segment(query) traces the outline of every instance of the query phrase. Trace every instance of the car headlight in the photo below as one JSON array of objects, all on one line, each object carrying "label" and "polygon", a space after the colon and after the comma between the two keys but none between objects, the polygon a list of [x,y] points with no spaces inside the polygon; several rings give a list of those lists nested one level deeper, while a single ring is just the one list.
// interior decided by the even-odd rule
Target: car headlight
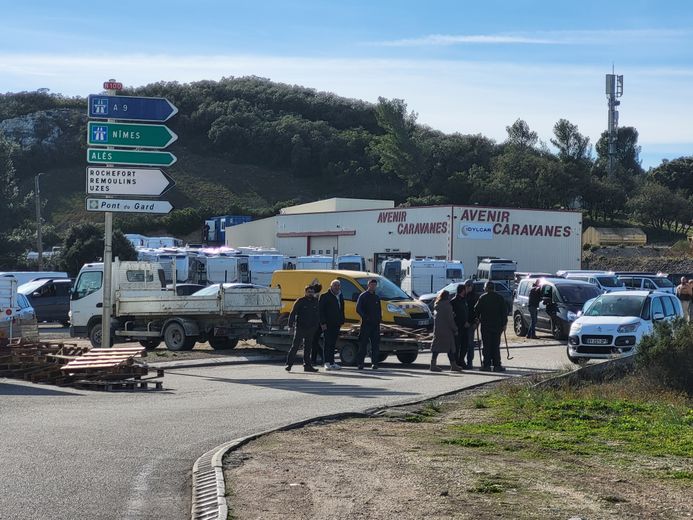
[{"label": "car headlight", "polygon": [[631,333],[636,331],[640,326],[640,321],[635,323],[622,325],[617,328],[617,332],[620,333]]},{"label": "car headlight", "polygon": [[576,335],[580,333],[581,332],[582,324],[580,323],[573,323],[571,326],[570,330],[570,334],[572,335]]},{"label": "car headlight", "polygon": [[387,307],[387,311],[393,314],[407,317],[408,315],[404,309],[394,304],[388,302]]},{"label": "car headlight", "polygon": [[568,311],[566,315],[568,321],[573,321],[577,319],[579,315],[571,311]]}]

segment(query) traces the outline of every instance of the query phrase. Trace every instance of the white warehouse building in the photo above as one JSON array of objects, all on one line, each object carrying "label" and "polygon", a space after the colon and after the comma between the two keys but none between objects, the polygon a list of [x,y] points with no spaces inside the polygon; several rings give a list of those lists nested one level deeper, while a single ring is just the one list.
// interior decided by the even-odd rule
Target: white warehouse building
[{"label": "white warehouse building", "polygon": [[582,213],[578,211],[554,211],[474,206],[435,206],[395,208],[394,201],[334,198],[285,208],[276,216],[227,228],[226,245],[232,247],[252,246],[273,247],[286,256],[359,254],[365,257],[369,271],[377,271],[380,263],[385,258],[431,258],[462,261],[467,275],[474,274],[479,260],[486,257],[508,258],[517,262],[518,271],[555,272],[560,269],[579,269],[581,264]]}]

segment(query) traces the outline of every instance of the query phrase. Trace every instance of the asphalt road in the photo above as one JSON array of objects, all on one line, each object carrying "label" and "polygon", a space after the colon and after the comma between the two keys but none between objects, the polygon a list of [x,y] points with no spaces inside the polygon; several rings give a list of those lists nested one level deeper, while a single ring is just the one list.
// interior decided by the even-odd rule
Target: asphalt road
[{"label": "asphalt road", "polygon": [[[16,520],[41,518],[62,519],[189,519],[191,467],[199,455],[228,440],[307,418],[339,412],[359,411],[429,397],[497,378],[499,374],[474,372],[432,374],[425,369],[430,356],[422,355],[415,367],[404,368],[397,362],[385,364],[380,372],[349,369],[308,375],[299,370],[287,375],[280,364],[244,365],[169,370],[164,379],[166,391],[145,393],[103,393],[33,385],[0,378],[0,460],[3,468],[0,483],[0,519]],[[513,360],[505,362],[509,369],[503,378],[567,366],[564,345],[512,349]]]}]

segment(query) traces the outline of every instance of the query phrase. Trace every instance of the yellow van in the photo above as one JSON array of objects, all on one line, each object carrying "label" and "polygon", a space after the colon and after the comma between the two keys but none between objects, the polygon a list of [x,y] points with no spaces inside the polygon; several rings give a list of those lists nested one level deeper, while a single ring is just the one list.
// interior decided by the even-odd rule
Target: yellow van
[{"label": "yellow van", "polygon": [[282,316],[288,316],[296,299],[303,296],[307,285],[321,284],[323,293],[329,290],[330,283],[337,278],[340,282],[345,304],[345,317],[347,322],[359,322],[360,318],[356,311],[356,302],[358,297],[366,288],[368,280],[373,278],[379,281],[375,292],[381,297],[382,315],[383,323],[396,325],[409,328],[420,328],[433,326],[433,318],[428,306],[421,302],[414,300],[388,279],[376,274],[359,271],[333,270],[279,270],[274,272],[270,286],[280,288],[281,292],[282,306],[281,312]]}]

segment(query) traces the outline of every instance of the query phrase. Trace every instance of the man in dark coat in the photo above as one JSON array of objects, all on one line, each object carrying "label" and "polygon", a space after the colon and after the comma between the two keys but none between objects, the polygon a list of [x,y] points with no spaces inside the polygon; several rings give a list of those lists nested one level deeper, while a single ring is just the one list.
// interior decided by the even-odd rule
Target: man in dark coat
[{"label": "man in dark coat", "polygon": [[462,363],[466,369],[473,369],[473,361],[475,354],[475,342],[474,338],[477,327],[475,307],[479,297],[474,288],[473,280],[467,279],[464,284],[465,286],[465,298],[468,309],[468,314],[467,318],[470,325],[466,330],[467,334],[466,355],[466,363]]},{"label": "man in dark coat", "polygon": [[339,280],[336,279],[331,282],[329,290],[320,296],[319,303],[320,325],[324,335],[324,346],[323,355],[324,369],[329,370],[341,369],[340,365],[336,364],[334,358],[336,343],[341,326],[345,322],[344,305],[344,300],[341,291],[341,285]]},{"label": "man in dark coat", "polygon": [[359,351],[357,365],[359,371],[363,369],[367,350],[367,346],[370,340],[371,348],[371,361],[373,370],[377,370],[378,366],[380,335],[380,324],[382,320],[381,298],[376,294],[377,283],[377,279],[370,279],[367,285],[367,290],[361,293],[358,298],[356,307],[356,311],[361,318],[361,322],[359,342]]},{"label": "man in dark coat", "polygon": [[527,332],[527,338],[537,338],[536,333],[536,328],[538,312],[538,308],[542,298],[542,292],[539,278],[534,283],[531,290],[529,291],[528,302],[528,308],[530,316],[530,326]]},{"label": "man in dark coat", "polygon": [[469,341],[468,336],[469,321],[468,318],[469,313],[466,298],[466,291],[464,283],[457,285],[456,294],[450,301],[458,331],[455,340],[456,344],[455,359],[458,364],[466,368],[466,363],[465,358],[467,355]]},{"label": "man in dark coat", "polygon": [[303,349],[303,357],[304,371],[309,372],[317,372],[318,370],[311,365],[311,356],[312,344],[315,332],[319,325],[319,311],[318,300],[315,298],[312,286],[305,286],[305,297],[298,298],[295,303],[289,317],[289,325],[290,329],[294,329],[294,335],[292,345],[287,357],[286,372],[290,371],[293,365],[296,354],[302,343],[304,344]]},{"label": "man in dark coat", "polygon": [[483,364],[480,370],[499,372],[506,371],[501,365],[500,346],[501,336],[507,324],[507,307],[503,297],[496,293],[493,282],[489,281],[485,285],[485,293],[480,296],[478,301],[475,306],[475,310],[477,318],[481,325],[481,331],[483,347]]}]

